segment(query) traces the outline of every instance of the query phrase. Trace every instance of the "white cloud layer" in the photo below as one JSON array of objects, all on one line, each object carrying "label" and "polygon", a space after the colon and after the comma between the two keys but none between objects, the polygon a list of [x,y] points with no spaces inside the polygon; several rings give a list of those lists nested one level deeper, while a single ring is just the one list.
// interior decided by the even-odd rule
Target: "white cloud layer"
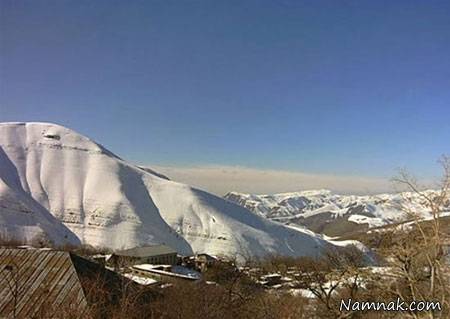
[{"label": "white cloud layer", "polygon": [[211,166],[177,167],[169,166],[149,165],[147,166],[167,176],[172,180],[185,183],[221,196],[230,191],[235,191],[247,193],[266,194],[297,191],[315,189],[328,189],[341,194],[369,194],[395,191],[389,179],[383,178],[318,174],[305,173],[301,172],[263,169],[258,169],[235,166]]}]

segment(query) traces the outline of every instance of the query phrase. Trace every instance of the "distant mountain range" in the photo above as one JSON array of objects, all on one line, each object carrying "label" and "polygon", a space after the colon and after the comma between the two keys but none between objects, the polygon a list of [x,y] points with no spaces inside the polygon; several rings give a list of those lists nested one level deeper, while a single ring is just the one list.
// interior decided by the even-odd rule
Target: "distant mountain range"
[{"label": "distant mountain range", "polygon": [[[290,227],[271,221],[263,217],[290,217],[320,208],[306,197],[294,201],[274,199],[262,201],[259,207],[239,200],[240,195],[229,194],[227,198],[244,205],[258,213],[254,214],[247,209],[229,201],[181,183],[173,181],[149,168],[141,168],[125,161],[92,140],[69,129],[58,125],[46,123],[1,123],[0,128],[0,237],[31,241],[37,236],[44,234],[56,244],[86,244],[113,249],[119,249],[151,244],[164,243],[176,249],[183,254],[202,252],[219,255],[247,255],[256,256],[275,254],[298,256],[319,254],[322,249],[333,244],[304,228]],[[317,200],[322,202],[321,195],[317,194]]]},{"label": "distant mountain range", "polygon": [[[223,196],[228,200],[238,204],[252,211],[257,215],[287,224],[302,225],[315,232],[333,236],[340,236],[355,230],[363,230],[404,220],[406,217],[405,210],[417,212],[425,218],[430,217],[430,210],[425,200],[416,193],[383,194],[362,196],[333,194],[330,190],[314,190],[310,191],[295,192],[269,195],[260,195],[231,192]],[[434,190],[429,190],[425,193],[432,194]]]}]

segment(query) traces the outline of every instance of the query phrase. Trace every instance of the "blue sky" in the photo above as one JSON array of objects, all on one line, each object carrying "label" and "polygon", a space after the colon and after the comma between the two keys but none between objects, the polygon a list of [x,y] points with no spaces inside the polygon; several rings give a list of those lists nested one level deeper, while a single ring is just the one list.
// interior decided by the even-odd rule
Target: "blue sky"
[{"label": "blue sky", "polygon": [[59,123],[89,136],[121,156],[135,162],[174,166],[235,166],[259,169],[296,171],[317,174],[388,177],[399,167],[406,166],[416,173],[427,177],[438,174],[437,158],[450,150],[450,1],[92,1],[14,1],[0,0],[0,121],[44,121]]}]

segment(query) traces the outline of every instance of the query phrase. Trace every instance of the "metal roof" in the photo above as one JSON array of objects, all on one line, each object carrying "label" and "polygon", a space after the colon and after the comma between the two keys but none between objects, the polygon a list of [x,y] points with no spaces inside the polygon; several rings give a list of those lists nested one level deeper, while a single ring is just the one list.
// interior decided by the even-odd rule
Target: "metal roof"
[{"label": "metal roof", "polygon": [[115,252],[114,254],[118,256],[135,257],[149,257],[162,255],[173,254],[177,254],[177,251],[166,245],[152,245],[154,246],[150,246],[138,247],[129,249]]},{"label": "metal roof", "polygon": [[0,317],[14,315],[18,318],[29,318],[39,315],[48,315],[65,307],[68,312],[77,311],[81,315],[87,310],[87,304],[83,289],[74,267],[69,253],[60,251],[45,251],[34,249],[0,249]]},{"label": "metal roof", "polygon": [[105,288],[112,303],[117,299],[124,281],[128,281],[117,274],[108,270],[97,264],[69,252],[61,251],[33,249],[18,249],[0,248],[0,318],[7,317],[25,318],[40,317],[64,317],[64,314],[75,314],[80,318],[88,317],[88,305],[95,305],[96,292],[92,290],[92,283],[100,288]]}]

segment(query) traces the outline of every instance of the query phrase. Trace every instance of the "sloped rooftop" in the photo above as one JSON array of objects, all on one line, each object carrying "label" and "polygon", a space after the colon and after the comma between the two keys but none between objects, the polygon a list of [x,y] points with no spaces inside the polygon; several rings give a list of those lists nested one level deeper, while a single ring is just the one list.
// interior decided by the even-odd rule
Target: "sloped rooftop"
[{"label": "sloped rooftop", "polygon": [[114,253],[114,254],[118,256],[137,257],[147,257],[163,255],[170,254],[177,254],[177,251],[166,245],[154,245],[150,246],[138,247],[125,250],[118,251]]},{"label": "sloped rooftop", "polygon": [[47,313],[66,305],[71,305],[69,311],[76,311],[82,314],[87,310],[87,304],[85,295],[73,263],[71,256],[68,252],[31,249],[0,249],[0,317],[7,316],[14,316],[20,318],[30,318],[43,312]]},{"label": "sloped rooftop", "polygon": [[111,293],[107,295],[113,300],[122,278],[118,275],[90,261],[69,252],[37,249],[18,249],[0,248],[0,317],[30,318],[35,317],[64,317],[64,314],[75,314],[80,318],[87,318],[88,305],[94,302],[90,296],[92,286],[90,280],[101,278],[102,282],[95,285],[105,285]]}]

